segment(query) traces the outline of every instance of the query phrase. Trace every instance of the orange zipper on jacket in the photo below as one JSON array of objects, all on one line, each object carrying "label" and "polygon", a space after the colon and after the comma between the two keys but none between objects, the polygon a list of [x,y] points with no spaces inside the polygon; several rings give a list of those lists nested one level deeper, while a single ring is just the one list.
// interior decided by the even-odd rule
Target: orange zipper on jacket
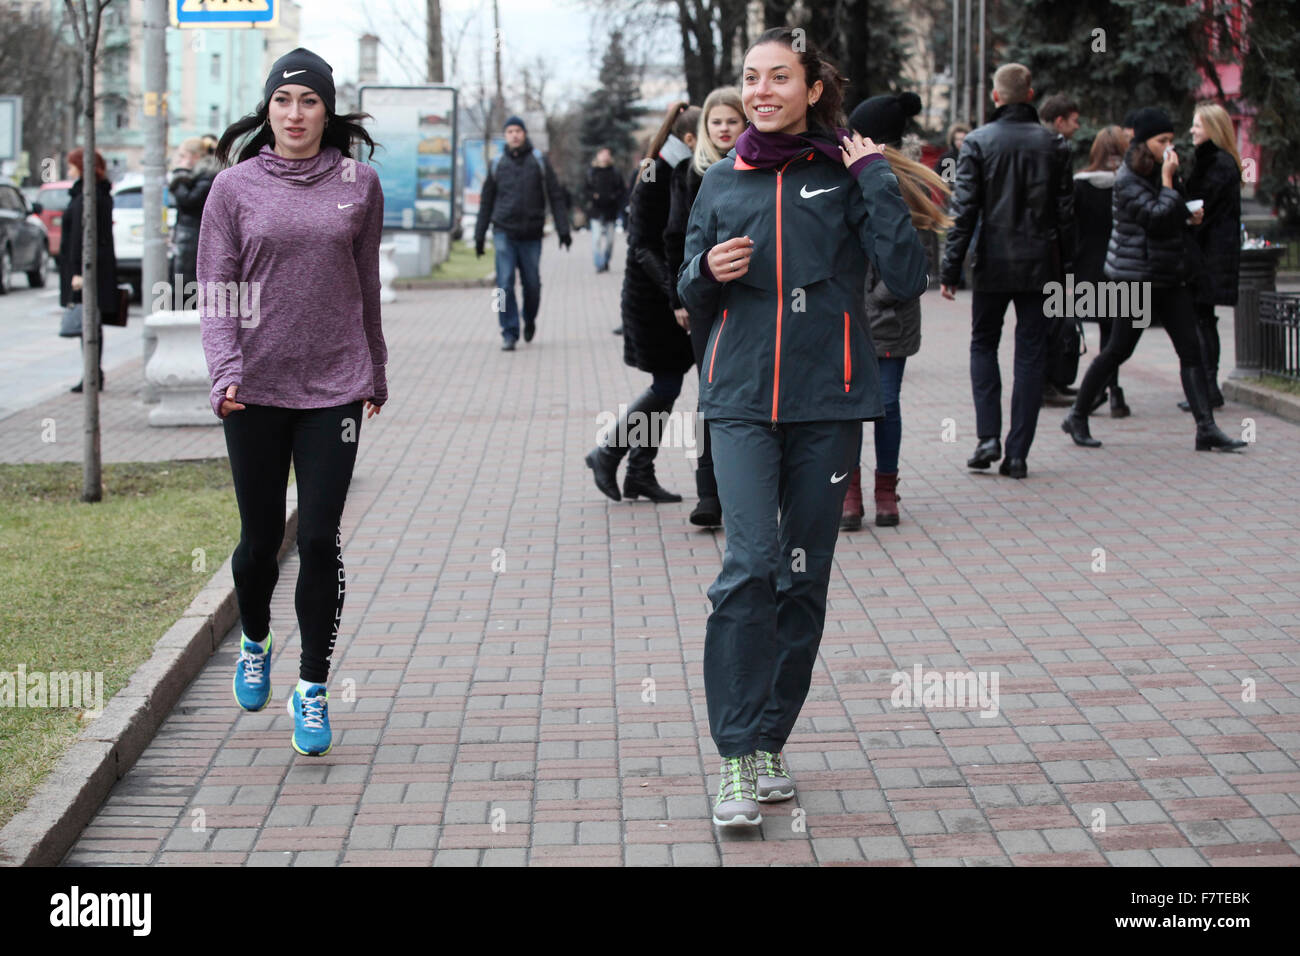
[{"label": "orange zipper on jacket", "polygon": [[846,393],[850,391],[850,386],[852,370],[851,363],[850,336],[850,316],[848,312],[844,312],[844,385]]},{"label": "orange zipper on jacket", "polygon": [[709,371],[708,376],[708,382],[711,383],[713,379],[713,370],[719,343],[725,324],[727,316],[727,310],[724,309],[721,325],[719,327],[718,333],[715,337],[714,347],[711,354]]},{"label": "orange zipper on jacket", "polygon": [[779,387],[781,357],[780,352],[784,298],[782,272],[783,247],[782,240],[782,209],[781,202],[783,173],[793,159],[778,169],[776,191],[776,270],[778,302],[776,321],[773,398],[771,416],[773,427],[777,423],[778,415]]}]

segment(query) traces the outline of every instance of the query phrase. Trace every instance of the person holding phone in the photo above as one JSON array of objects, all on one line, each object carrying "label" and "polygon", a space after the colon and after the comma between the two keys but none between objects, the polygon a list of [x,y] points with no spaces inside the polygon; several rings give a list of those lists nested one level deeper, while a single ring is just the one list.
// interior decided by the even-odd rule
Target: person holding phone
[{"label": "person holding phone", "polygon": [[326,682],[342,615],[345,587],[340,522],[357,452],[362,416],[373,417],[387,401],[386,348],[380,317],[379,251],[384,199],[376,170],[350,156],[355,142],[376,146],[361,124],[366,114],[336,114],[332,68],[316,54],[300,47],[279,58],[270,70],[260,108],[227,128],[216,150],[222,164],[238,149],[238,162],[215,177],[203,212],[198,245],[198,281],[205,290],[238,289],[239,308],[231,308],[227,295],[204,294],[200,315],[202,340],[212,384],[211,405],[223,424],[241,522],[240,540],[231,560],[243,631],[233,684],[235,700],[244,710],[260,711],[270,699],[270,602],[279,576],[278,553],[283,538],[288,471],[292,460],[299,501],[297,540],[300,565],[294,600],[302,643],[298,682],[287,703],[295,722],[290,744],[301,755],[327,754],[332,745]]},{"label": "person holding phone", "polygon": [[843,78],[800,32],[783,26],[764,32],[743,59],[742,102],[751,126],[705,175],[689,218],[678,291],[691,316],[713,315],[699,403],[710,430],[727,544],[721,571],[708,592],[713,608],[706,627],[703,668],[710,730],[723,763],[712,819],[719,826],[755,826],[762,820],[759,803],[792,798],[796,789],[782,753],[808,692],[825,620],[827,592],[847,479],[858,462],[863,421],[883,417],[879,372],[862,305],[868,260],[876,267],[889,290],[901,299],[917,298],[927,287],[927,257],[882,147],[843,128]]},{"label": "person holding phone", "polygon": [[1113,223],[1104,270],[1108,279],[1151,284],[1150,314],[1142,318],[1136,315],[1114,320],[1109,341],[1084,375],[1073,407],[1060,426],[1080,447],[1100,447],[1101,442],[1091,437],[1088,418],[1098,395],[1133,352],[1148,322],[1158,319],[1173,343],[1178,356],[1183,389],[1196,420],[1194,449],[1230,451],[1244,447],[1246,443],[1223,434],[1214,421],[1207,374],[1203,365],[1190,283],[1194,280],[1188,254],[1189,227],[1201,224],[1204,212],[1201,207],[1189,212],[1178,176],[1179,158],[1173,146],[1173,123],[1163,109],[1149,106],[1134,113],[1134,136],[1115,179],[1113,195]]}]

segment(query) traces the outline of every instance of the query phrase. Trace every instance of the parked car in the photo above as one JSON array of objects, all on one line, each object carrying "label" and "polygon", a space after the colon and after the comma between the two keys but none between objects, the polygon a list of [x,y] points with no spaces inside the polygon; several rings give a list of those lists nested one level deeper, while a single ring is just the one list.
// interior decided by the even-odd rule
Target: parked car
[{"label": "parked car", "polygon": [[12,287],[14,272],[25,272],[30,286],[34,288],[43,287],[46,283],[50,261],[50,256],[47,229],[38,216],[42,208],[40,202],[30,205],[17,188],[7,184],[0,184],[0,294],[7,293]]},{"label": "parked car", "polygon": [[[143,187],[139,177],[127,176],[113,188],[113,233],[119,282],[131,284],[133,301],[142,301],[142,261],[144,234]],[[176,212],[174,200],[165,186],[163,191],[169,230],[175,226]]]},{"label": "parked car", "polygon": [[70,199],[69,192],[74,180],[65,180],[42,184],[38,191],[37,200],[43,208],[39,215],[46,227],[49,238],[49,251],[52,256],[57,256],[60,247],[62,218]]}]

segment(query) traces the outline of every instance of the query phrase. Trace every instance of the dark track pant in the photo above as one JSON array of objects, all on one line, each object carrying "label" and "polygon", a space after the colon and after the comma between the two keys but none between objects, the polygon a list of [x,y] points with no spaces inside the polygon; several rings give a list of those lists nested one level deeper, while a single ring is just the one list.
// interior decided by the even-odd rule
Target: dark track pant
[{"label": "dark track pant", "polygon": [[223,422],[241,521],[241,539],[233,554],[232,567],[244,633],[252,640],[263,641],[270,627],[270,601],[279,576],[278,551],[283,538],[288,469],[292,459],[297,484],[299,516],[297,538],[300,566],[294,599],[302,641],[300,679],[315,683],[325,683],[341,617],[346,580],[341,551],[340,522],[356,456],[363,406],[360,401],[337,407],[300,410],[250,404],[227,415]]},{"label": "dark track pant", "polygon": [[[716,484],[714,473],[709,422],[700,419],[698,437],[700,454],[696,460],[697,478],[697,491],[701,494],[709,493],[716,494]],[[690,321],[690,336],[697,372],[697,377],[702,378],[708,337],[711,330],[711,322],[699,321],[692,315]]]},{"label": "dark track pant", "polygon": [[721,757],[743,756],[757,749],[781,752],[806,698],[824,625],[828,587],[847,479],[860,455],[862,428],[860,420],[772,425],[765,422],[710,420],[714,460],[726,534],[726,549],[720,574],[707,592],[714,607],[707,624],[703,664],[708,715],[713,738]]},{"label": "dark track pant", "polygon": [[1016,314],[1013,391],[1011,402],[1011,423],[1004,446],[1006,458],[1027,458],[1033,440],[1042,399],[1048,322],[1043,313],[1044,295],[1038,291],[1016,292],[976,292],[972,300],[972,333],[970,349],[970,369],[978,438],[1000,438],[1002,421],[1001,406],[1002,387],[998,355],[1004,316],[1008,305],[1014,301]]}]

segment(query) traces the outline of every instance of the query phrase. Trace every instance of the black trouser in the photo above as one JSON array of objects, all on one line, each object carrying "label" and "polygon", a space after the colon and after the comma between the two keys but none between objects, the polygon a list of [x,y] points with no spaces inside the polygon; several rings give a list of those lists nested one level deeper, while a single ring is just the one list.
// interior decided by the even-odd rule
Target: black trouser
[{"label": "black trouser", "polygon": [[862,436],[860,420],[782,424],[714,419],[710,422],[717,454],[715,465],[727,539],[722,569],[707,593],[714,608],[707,621],[703,663],[707,709],[713,738],[721,757],[743,756],[760,749],[780,753],[796,721],[808,691],[824,626],[829,581],[848,477],[859,461]]},{"label": "black trouser", "polygon": [[1007,458],[1026,459],[1033,440],[1042,399],[1048,323],[1043,313],[1044,294],[1040,291],[1006,292],[975,292],[972,299],[972,330],[970,350],[970,371],[978,437],[982,440],[1001,437],[1001,407],[1002,388],[998,354],[1005,310],[1014,301],[1016,312],[1014,378],[1011,405],[1011,422],[1004,449]]},{"label": "black trouser", "polygon": [[279,576],[278,553],[284,534],[288,468],[292,459],[297,484],[299,572],[294,600],[302,640],[300,679],[314,683],[325,683],[341,618],[346,580],[341,551],[340,521],[356,458],[363,403],[359,401],[345,405],[318,409],[292,409],[248,404],[244,410],[228,413],[223,422],[241,521],[241,539],[233,554],[232,566],[243,630],[251,640],[264,641],[270,627],[270,601]]},{"label": "black trouser", "polygon": [[1213,304],[1197,303],[1195,307],[1195,314],[1203,359],[1212,388],[1217,388],[1217,376],[1216,371],[1219,367],[1221,347],[1217,324],[1217,313]]},{"label": "black trouser", "polygon": [[[1172,341],[1182,368],[1200,366],[1202,359],[1192,296],[1185,286],[1151,288],[1150,318],[1154,321],[1159,320]],[[1092,408],[1097,396],[1110,382],[1120,366],[1131,356],[1144,330],[1134,324],[1134,318],[1116,318],[1112,320],[1111,334],[1105,346],[1089,367],[1080,385],[1074,407],[1085,414]]]},{"label": "black trouser", "polygon": [[[717,489],[713,463],[709,425],[706,420],[700,420],[699,456],[696,462],[697,474],[697,493],[701,496],[709,495],[716,496]],[[702,382],[704,374],[705,355],[711,324],[690,316],[690,338],[697,370],[697,376]]]}]

